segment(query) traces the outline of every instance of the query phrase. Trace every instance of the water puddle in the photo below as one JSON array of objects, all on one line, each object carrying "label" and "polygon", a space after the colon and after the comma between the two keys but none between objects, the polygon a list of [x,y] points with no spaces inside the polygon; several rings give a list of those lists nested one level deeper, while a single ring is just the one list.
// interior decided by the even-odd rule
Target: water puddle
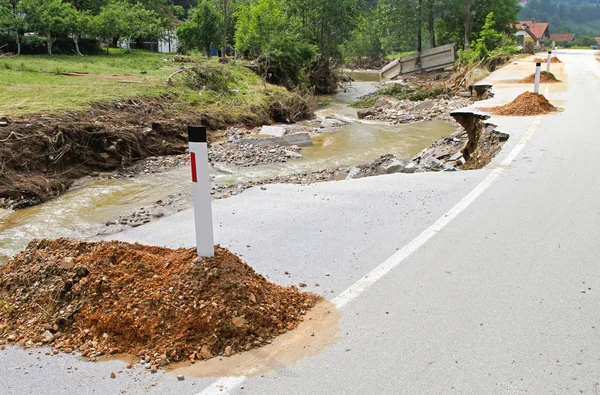
[{"label": "water puddle", "polygon": [[297,328],[275,338],[271,344],[229,357],[217,357],[209,360],[193,363],[187,362],[170,365],[167,370],[174,374],[195,377],[217,377],[240,376],[250,377],[265,374],[271,371],[291,366],[303,359],[317,354],[337,340],[339,328],[340,313],[331,302],[323,301],[308,312]]}]

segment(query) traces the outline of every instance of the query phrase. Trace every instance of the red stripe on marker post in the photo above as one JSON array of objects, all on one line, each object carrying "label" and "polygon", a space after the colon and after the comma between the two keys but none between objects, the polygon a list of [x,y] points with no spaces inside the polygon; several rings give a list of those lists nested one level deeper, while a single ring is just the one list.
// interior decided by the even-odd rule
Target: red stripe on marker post
[{"label": "red stripe on marker post", "polygon": [[197,183],[197,177],[196,160],[196,156],[194,152],[190,152],[191,160],[192,181],[193,183]]}]

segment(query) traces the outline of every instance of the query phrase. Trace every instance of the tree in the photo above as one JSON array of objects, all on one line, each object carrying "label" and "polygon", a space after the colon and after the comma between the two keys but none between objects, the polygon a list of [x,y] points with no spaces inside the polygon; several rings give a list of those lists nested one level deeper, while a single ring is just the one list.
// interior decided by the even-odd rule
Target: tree
[{"label": "tree", "polygon": [[190,10],[190,17],[179,25],[176,33],[183,48],[187,50],[191,50],[196,49],[204,51],[206,56],[210,58],[210,50],[211,44],[217,40],[219,36],[218,33],[220,25],[220,19],[213,4],[207,0],[202,0],[198,7]]},{"label": "tree", "polygon": [[121,15],[122,11],[122,3],[113,2],[101,8],[101,10],[99,14],[92,18],[90,27],[93,34],[106,44],[107,55],[109,52],[109,47],[114,37],[120,37],[121,33],[124,29],[122,25],[124,23]]},{"label": "tree", "polygon": [[79,44],[79,40],[80,36],[91,31],[91,18],[90,14],[84,11],[77,10],[76,8],[71,7],[67,16],[67,27],[71,37],[75,45],[76,55],[83,56],[80,51]]},{"label": "tree", "polygon": [[19,0],[0,0],[0,30],[4,30],[15,37],[17,48],[17,54],[21,55],[21,47],[20,36],[24,33],[26,26],[26,22],[23,14],[21,5]]},{"label": "tree", "polygon": [[474,49],[476,54],[477,54],[478,58],[482,59],[487,56],[489,52],[495,49],[499,46],[502,39],[502,34],[496,32],[493,27],[494,25],[494,13],[490,12],[486,17],[485,23],[480,33],[478,38],[475,43]]},{"label": "tree", "polygon": [[131,53],[131,41],[132,37],[151,37],[153,38],[161,36],[162,30],[159,15],[154,11],[149,10],[139,3],[132,5],[125,3],[119,3],[118,7],[121,11],[121,21],[119,35],[127,40],[127,53]]},{"label": "tree", "polygon": [[47,42],[48,54],[52,56],[52,45],[56,35],[67,33],[69,24],[68,18],[71,13],[72,5],[61,0],[22,0],[23,11],[26,16],[26,20],[29,27],[41,33],[45,33],[47,37]]}]

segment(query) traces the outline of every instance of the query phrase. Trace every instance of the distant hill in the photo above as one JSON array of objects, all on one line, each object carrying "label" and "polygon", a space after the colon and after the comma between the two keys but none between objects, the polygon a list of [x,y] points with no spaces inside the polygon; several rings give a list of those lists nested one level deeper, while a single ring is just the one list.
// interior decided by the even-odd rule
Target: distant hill
[{"label": "distant hill", "polygon": [[573,33],[594,36],[600,36],[600,1],[592,2],[588,0],[529,0],[526,5],[519,14],[519,20],[530,20],[534,19],[540,22],[546,22],[550,23],[550,33]]}]

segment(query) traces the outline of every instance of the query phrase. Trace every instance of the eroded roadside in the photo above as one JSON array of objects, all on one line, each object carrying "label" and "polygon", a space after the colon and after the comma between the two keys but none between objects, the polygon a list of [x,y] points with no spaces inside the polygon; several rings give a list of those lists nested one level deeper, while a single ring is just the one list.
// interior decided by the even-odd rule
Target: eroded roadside
[{"label": "eroded roadside", "polygon": [[[259,186],[264,190],[275,183],[308,184],[397,173],[418,173],[430,171],[458,171],[463,169],[484,167],[487,163],[467,164],[463,151],[468,144],[470,135],[452,118],[451,113],[472,103],[472,99],[453,95],[445,95],[441,97],[414,102],[384,98],[376,101],[373,106],[374,116],[361,114],[359,110],[348,107],[349,101],[345,98],[322,111],[318,111],[316,119],[292,124],[261,127],[231,127],[213,134],[209,150],[209,159],[211,164],[212,188],[211,193],[214,199],[222,199],[237,195],[250,188]],[[178,129],[176,155],[152,156],[139,160],[133,166],[115,166],[115,170],[108,172],[92,171],[89,176],[76,181],[70,189],[77,192],[98,184],[111,186],[114,182],[121,190],[117,202],[109,195],[106,203],[121,207],[115,215],[102,218],[98,215],[73,226],[77,229],[64,234],[57,223],[56,236],[83,238],[108,235],[173,214],[191,207],[191,195],[187,188],[189,159],[185,152],[187,145],[183,128],[186,121],[178,119],[169,123]],[[340,152],[331,151],[330,157],[314,160],[315,142],[321,150],[341,135],[359,136],[358,140],[350,141],[361,151],[360,139],[371,138],[379,132],[380,127],[389,140],[382,140],[380,150],[368,160],[336,157]],[[391,140],[406,138],[407,129],[414,126],[416,134],[428,134],[430,140],[414,143],[407,140],[402,144],[416,144],[413,149],[399,154],[388,146]],[[483,132],[472,136],[484,136],[481,140],[490,159],[500,148],[506,136],[499,138],[487,138],[496,135],[492,128],[484,125]],[[76,204],[94,204],[87,209],[102,211],[102,202],[96,197],[76,197]],[[131,190],[125,185],[145,182],[156,176],[170,181]],[[13,217],[0,226],[4,230],[33,218]],[[22,246],[0,246],[0,254],[11,255],[24,246],[28,240],[22,240]],[[141,202],[133,205],[126,202],[128,193],[145,194],[142,198],[132,196],[132,200]],[[432,122],[441,122],[436,133],[424,128]],[[12,241],[18,243],[18,238],[23,232],[17,231]],[[53,227],[49,226],[45,235],[52,237]],[[79,215],[63,212],[61,207],[55,208],[65,215]],[[309,159],[315,163],[311,166],[305,166]],[[106,193],[101,187],[98,194]],[[349,86],[347,92],[357,88]]]}]

